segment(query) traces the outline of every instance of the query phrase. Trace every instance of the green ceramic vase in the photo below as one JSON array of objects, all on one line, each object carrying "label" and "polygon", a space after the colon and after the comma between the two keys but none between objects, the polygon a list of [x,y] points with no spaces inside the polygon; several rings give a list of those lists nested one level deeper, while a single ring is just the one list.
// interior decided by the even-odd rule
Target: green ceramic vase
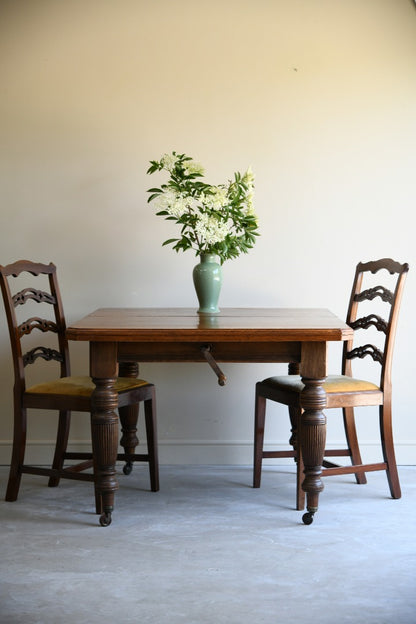
[{"label": "green ceramic vase", "polygon": [[217,255],[205,253],[200,255],[200,262],[193,268],[193,280],[199,303],[198,313],[203,314],[214,314],[219,313],[218,303],[222,282],[222,271],[221,266],[217,261]]}]

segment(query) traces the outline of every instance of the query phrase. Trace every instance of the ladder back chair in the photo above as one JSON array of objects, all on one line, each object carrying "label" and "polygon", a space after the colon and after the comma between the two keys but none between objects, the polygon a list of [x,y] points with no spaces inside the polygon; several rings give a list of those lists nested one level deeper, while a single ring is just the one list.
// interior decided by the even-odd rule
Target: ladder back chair
[{"label": "ladder back chair", "polygon": [[[91,399],[95,386],[89,376],[71,376],[69,352],[64,314],[55,265],[21,260],[6,266],[0,266],[0,280],[11,343],[14,372],[14,428],[12,457],[5,501],[15,501],[18,496],[22,473],[36,474],[49,477],[48,486],[57,486],[61,477],[94,482],[94,473],[84,471],[93,467],[93,452],[68,452],[67,448],[72,411],[91,413]],[[126,461],[123,472],[129,475],[134,461],[143,461],[149,464],[151,491],[159,491],[155,395],[155,385],[136,378],[138,367],[132,363],[125,377],[118,377],[115,386],[118,396],[118,407],[122,431],[121,444],[125,452],[118,455],[116,459]],[[24,464],[27,432],[27,409],[44,410],[55,410],[59,413],[54,457],[51,468]],[[34,372],[31,365],[43,362],[51,362],[60,369],[54,371],[55,376],[35,385],[27,385],[26,373],[29,367]],[[136,454],[135,449],[138,443],[136,432],[139,405],[143,401],[147,440],[147,453]],[[96,493],[96,512],[101,514],[100,522],[104,527],[111,522],[111,515],[102,513],[100,496]],[[34,347],[26,351],[28,341],[36,345],[34,335],[41,332],[43,345]],[[72,465],[64,466],[65,460],[72,460]],[[21,288],[23,280],[26,286]]]},{"label": "ladder back chair", "polygon": [[[407,263],[402,264],[387,258],[357,265],[345,322],[355,330],[353,339],[344,343],[343,348],[341,375],[329,375],[323,385],[327,395],[326,408],[342,408],[343,420],[347,446],[341,449],[325,449],[322,476],[354,474],[358,484],[366,483],[366,472],[385,470],[392,498],[401,498],[401,492],[395,456],[392,429],[392,357],[399,311],[405,280],[409,267]],[[256,384],[253,487],[260,487],[263,458],[293,457],[297,464],[297,478],[296,509],[303,510],[305,503],[305,494],[302,489],[303,472],[302,451],[298,444],[301,411],[300,396],[303,387],[297,364],[290,364],[288,375],[270,377]],[[354,409],[361,406],[379,406],[379,423],[383,461],[363,464],[358,443]],[[263,451],[266,405],[266,400],[271,400],[288,406],[292,432],[289,442],[293,448],[289,450]],[[354,359],[362,359],[368,357],[380,368],[377,383],[353,377],[352,364]],[[326,457],[350,457],[351,465],[341,466],[331,462]],[[304,513],[303,521],[309,525],[313,520],[313,513]],[[376,273],[376,281],[384,284],[366,286],[368,281],[373,281]],[[380,309],[387,319],[380,316]],[[367,341],[374,340],[377,346]]]}]

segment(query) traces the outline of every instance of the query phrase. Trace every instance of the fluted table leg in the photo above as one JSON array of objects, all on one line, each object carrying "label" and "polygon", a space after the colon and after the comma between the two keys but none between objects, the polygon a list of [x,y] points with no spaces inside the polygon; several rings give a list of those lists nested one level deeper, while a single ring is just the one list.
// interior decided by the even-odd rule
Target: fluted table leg
[{"label": "fluted table leg", "polygon": [[102,504],[102,514],[99,521],[102,526],[108,526],[111,522],[111,515],[114,508],[114,495],[119,486],[116,477],[116,465],[118,445],[118,417],[116,413],[118,402],[117,394],[114,389],[118,371],[117,358],[117,345],[113,343],[99,343],[91,343],[90,361],[91,365],[90,374],[96,386],[92,396],[91,429],[96,493],[101,496]]},{"label": "fluted table leg", "polygon": [[302,348],[302,356],[301,371],[302,381],[305,386],[301,394],[302,413],[300,431],[300,441],[304,465],[304,477],[302,488],[305,492],[307,497],[307,511],[303,517],[303,522],[310,525],[318,508],[319,494],[324,488],[321,478],[326,436],[326,418],[322,410],[326,405],[326,394],[322,385],[325,380],[326,372],[326,343],[305,343]]}]

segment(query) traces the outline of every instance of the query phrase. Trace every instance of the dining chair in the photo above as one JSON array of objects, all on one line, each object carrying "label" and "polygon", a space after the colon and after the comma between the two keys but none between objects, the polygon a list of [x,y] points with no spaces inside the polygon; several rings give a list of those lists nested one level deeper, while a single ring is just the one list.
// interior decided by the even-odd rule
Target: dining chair
[{"label": "dining chair", "polygon": [[[58,485],[61,477],[94,482],[94,466],[92,450],[88,452],[67,452],[70,427],[71,412],[91,412],[91,401],[95,385],[89,376],[71,376],[69,350],[66,335],[66,325],[55,265],[21,260],[0,267],[0,281],[10,337],[14,371],[13,401],[14,405],[14,428],[12,456],[5,501],[15,501],[18,496],[22,473],[49,476],[48,486],[53,487]],[[123,434],[120,443],[125,452],[118,454],[117,459],[126,462],[122,472],[129,474],[135,461],[147,462],[149,466],[151,491],[159,491],[155,396],[155,386],[141,379],[126,376],[117,378],[115,387],[118,397],[118,409]],[[25,464],[28,409],[57,411],[59,415],[54,456],[51,468]],[[143,401],[147,441],[147,453],[135,454],[135,448],[139,442],[135,434],[139,406]],[[100,523],[106,527],[111,521],[111,515],[102,513],[100,496],[95,492],[96,512],[101,514]],[[45,381],[39,381],[53,365],[55,369],[52,378],[50,373]],[[29,377],[37,381],[29,385]],[[43,338],[35,337],[40,332]],[[72,463],[64,466],[68,459]]]},{"label": "dining chair", "polygon": [[[401,492],[395,456],[392,428],[392,358],[400,304],[406,276],[409,268],[407,263],[401,264],[391,259],[384,259],[357,264],[347,314],[346,322],[354,331],[353,339],[344,343],[342,356],[341,375],[329,375],[323,385],[327,395],[326,409],[342,408],[343,421],[347,445],[343,448],[325,450],[322,476],[354,474],[358,484],[366,483],[366,472],[382,470],[386,472],[392,498],[401,498]],[[255,418],[253,488],[260,487],[263,458],[294,457],[297,467],[296,508],[301,511],[305,505],[305,494],[302,489],[303,471],[302,450],[299,446],[301,417],[301,393],[304,386],[299,371],[299,366],[295,363],[289,365],[288,375],[270,377],[256,384],[255,399]],[[379,424],[383,461],[363,464],[357,437],[354,407],[379,406]],[[266,408],[267,399],[288,406],[291,426],[290,450],[263,451]],[[379,369],[377,376],[370,381],[352,376],[352,360],[362,359],[368,356]],[[352,465],[338,465],[325,458],[330,457],[339,458],[344,456],[349,457]],[[310,524],[313,520],[313,511],[303,515],[304,524]]]}]

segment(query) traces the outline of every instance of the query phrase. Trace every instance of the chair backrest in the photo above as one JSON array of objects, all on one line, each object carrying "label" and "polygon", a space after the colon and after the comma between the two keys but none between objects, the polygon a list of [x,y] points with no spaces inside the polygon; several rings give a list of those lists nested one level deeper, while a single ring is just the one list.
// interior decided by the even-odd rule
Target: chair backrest
[{"label": "chair backrest", "polygon": [[[391,259],[386,258],[380,260],[357,264],[347,315],[346,321],[354,330],[354,339],[344,343],[342,366],[342,373],[352,377],[352,360],[369,356],[381,366],[380,375],[380,388],[385,391],[391,386],[391,371],[393,351],[399,311],[405,280],[409,267],[407,263],[401,264]],[[372,337],[375,333],[382,337],[378,346],[368,342],[368,336]],[[383,270],[382,274],[375,277],[378,283],[374,284],[374,275]],[[380,316],[379,309],[386,317]],[[387,314],[384,313],[387,305]]]},{"label": "chair backrest", "polygon": [[[66,327],[61,298],[57,278],[55,265],[51,263],[47,265],[25,260],[21,260],[5,266],[0,266],[0,282],[8,324],[12,350],[15,379],[15,394],[23,393],[26,387],[25,374],[25,367],[40,360],[59,362],[61,377],[70,375],[70,369],[68,343],[66,337]],[[53,346],[37,346],[25,351],[24,340],[35,330],[42,332],[42,339],[44,343],[49,343],[46,334],[54,333]],[[23,305],[27,308],[37,307],[32,304],[45,304],[49,307],[47,314],[43,305],[41,310],[48,318],[34,316],[26,317],[30,312],[20,312]],[[28,282],[38,281],[46,284],[47,290],[34,288],[33,285],[27,286]],[[26,287],[22,288],[22,281],[26,277]],[[41,279],[33,280],[28,274]],[[15,288],[20,288],[16,293]]]}]

